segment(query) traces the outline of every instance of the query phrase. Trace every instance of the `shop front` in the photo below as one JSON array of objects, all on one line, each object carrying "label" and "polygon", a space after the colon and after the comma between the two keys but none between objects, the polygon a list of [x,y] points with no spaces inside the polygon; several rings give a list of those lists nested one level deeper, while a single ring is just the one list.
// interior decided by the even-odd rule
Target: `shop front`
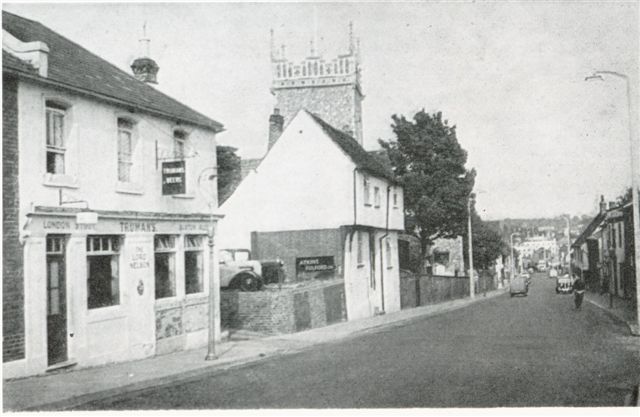
[{"label": "shop front", "polygon": [[28,216],[23,235],[25,277],[26,356],[21,374],[35,374],[65,366],[92,366],[112,362],[138,359],[176,350],[206,345],[208,331],[209,293],[209,232],[214,230],[218,217],[201,214],[182,214],[103,211],[91,212],[55,207],[36,207]]}]

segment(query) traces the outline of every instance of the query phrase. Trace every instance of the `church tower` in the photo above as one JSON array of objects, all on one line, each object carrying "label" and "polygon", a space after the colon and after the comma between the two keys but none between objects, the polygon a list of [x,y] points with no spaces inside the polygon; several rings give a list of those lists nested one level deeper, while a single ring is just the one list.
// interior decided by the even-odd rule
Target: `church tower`
[{"label": "church tower", "polygon": [[284,120],[284,125],[288,124],[298,111],[303,108],[317,115],[336,128],[342,130],[356,139],[359,144],[363,144],[362,123],[362,110],[361,103],[364,97],[360,83],[360,67],[359,44],[354,38],[352,25],[350,23],[348,52],[329,60],[324,58],[317,52],[317,40],[312,40],[309,56],[297,64],[286,59],[284,44],[279,51],[275,51],[273,31],[271,31],[272,94],[276,96],[276,107]]}]

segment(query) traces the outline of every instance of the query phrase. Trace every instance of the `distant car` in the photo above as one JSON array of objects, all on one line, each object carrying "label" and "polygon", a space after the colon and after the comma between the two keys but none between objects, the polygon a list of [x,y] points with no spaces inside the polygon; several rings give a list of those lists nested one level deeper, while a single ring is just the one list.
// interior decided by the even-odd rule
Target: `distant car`
[{"label": "distant car", "polygon": [[522,276],[518,276],[511,280],[510,287],[510,296],[512,297],[517,294],[522,294],[526,296],[528,295],[528,286],[526,280],[526,278]]},{"label": "distant car", "polygon": [[551,269],[550,267],[548,274],[549,278],[556,279],[557,279],[558,275],[558,272],[556,268],[552,267]]},{"label": "distant car", "polygon": [[565,275],[558,277],[556,280],[556,293],[559,294],[569,294],[573,292],[573,280],[568,276],[570,275]]},{"label": "distant car", "polygon": [[541,272],[545,272],[547,269],[546,262],[544,261],[539,261],[537,265],[537,270]]}]

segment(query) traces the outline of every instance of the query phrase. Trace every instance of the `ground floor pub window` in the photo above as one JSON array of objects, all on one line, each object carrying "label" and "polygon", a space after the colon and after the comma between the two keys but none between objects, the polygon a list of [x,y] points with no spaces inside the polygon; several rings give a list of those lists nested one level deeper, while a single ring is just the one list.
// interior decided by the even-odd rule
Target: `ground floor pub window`
[{"label": "ground floor pub window", "polygon": [[170,235],[156,235],[154,240],[155,254],[155,298],[158,299],[172,297],[176,296],[175,271],[175,237]]},{"label": "ground floor pub window", "polygon": [[119,304],[119,262],[120,240],[120,236],[94,236],[87,236],[87,250],[88,308],[92,309],[110,306]]},{"label": "ground floor pub window", "polygon": [[185,294],[191,294],[200,293],[204,291],[203,284],[203,236],[193,235],[187,235],[185,238],[184,254],[185,262]]}]

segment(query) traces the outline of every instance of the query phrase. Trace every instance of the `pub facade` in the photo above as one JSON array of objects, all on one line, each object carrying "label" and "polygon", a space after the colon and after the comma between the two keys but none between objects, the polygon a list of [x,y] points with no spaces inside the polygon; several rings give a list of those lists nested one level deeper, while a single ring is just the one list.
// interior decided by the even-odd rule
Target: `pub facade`
[{"label": "pub facade", "polygon": [[[213,243],[217,220],[216,134],[222,131],[222,125],[156,90],[145,82],[156,79],[130,75],[36,22],[3,11],[3,163],[13,169],[3,174],[3,226],[8,232],[3,237],[3,378],[32,375],[63,367],[90,366],[142,358],[206,344],[209,329],[210,279],[216,282],[218,269]],[[215,333],[219,337],[219,323],[215,323]]]}]

